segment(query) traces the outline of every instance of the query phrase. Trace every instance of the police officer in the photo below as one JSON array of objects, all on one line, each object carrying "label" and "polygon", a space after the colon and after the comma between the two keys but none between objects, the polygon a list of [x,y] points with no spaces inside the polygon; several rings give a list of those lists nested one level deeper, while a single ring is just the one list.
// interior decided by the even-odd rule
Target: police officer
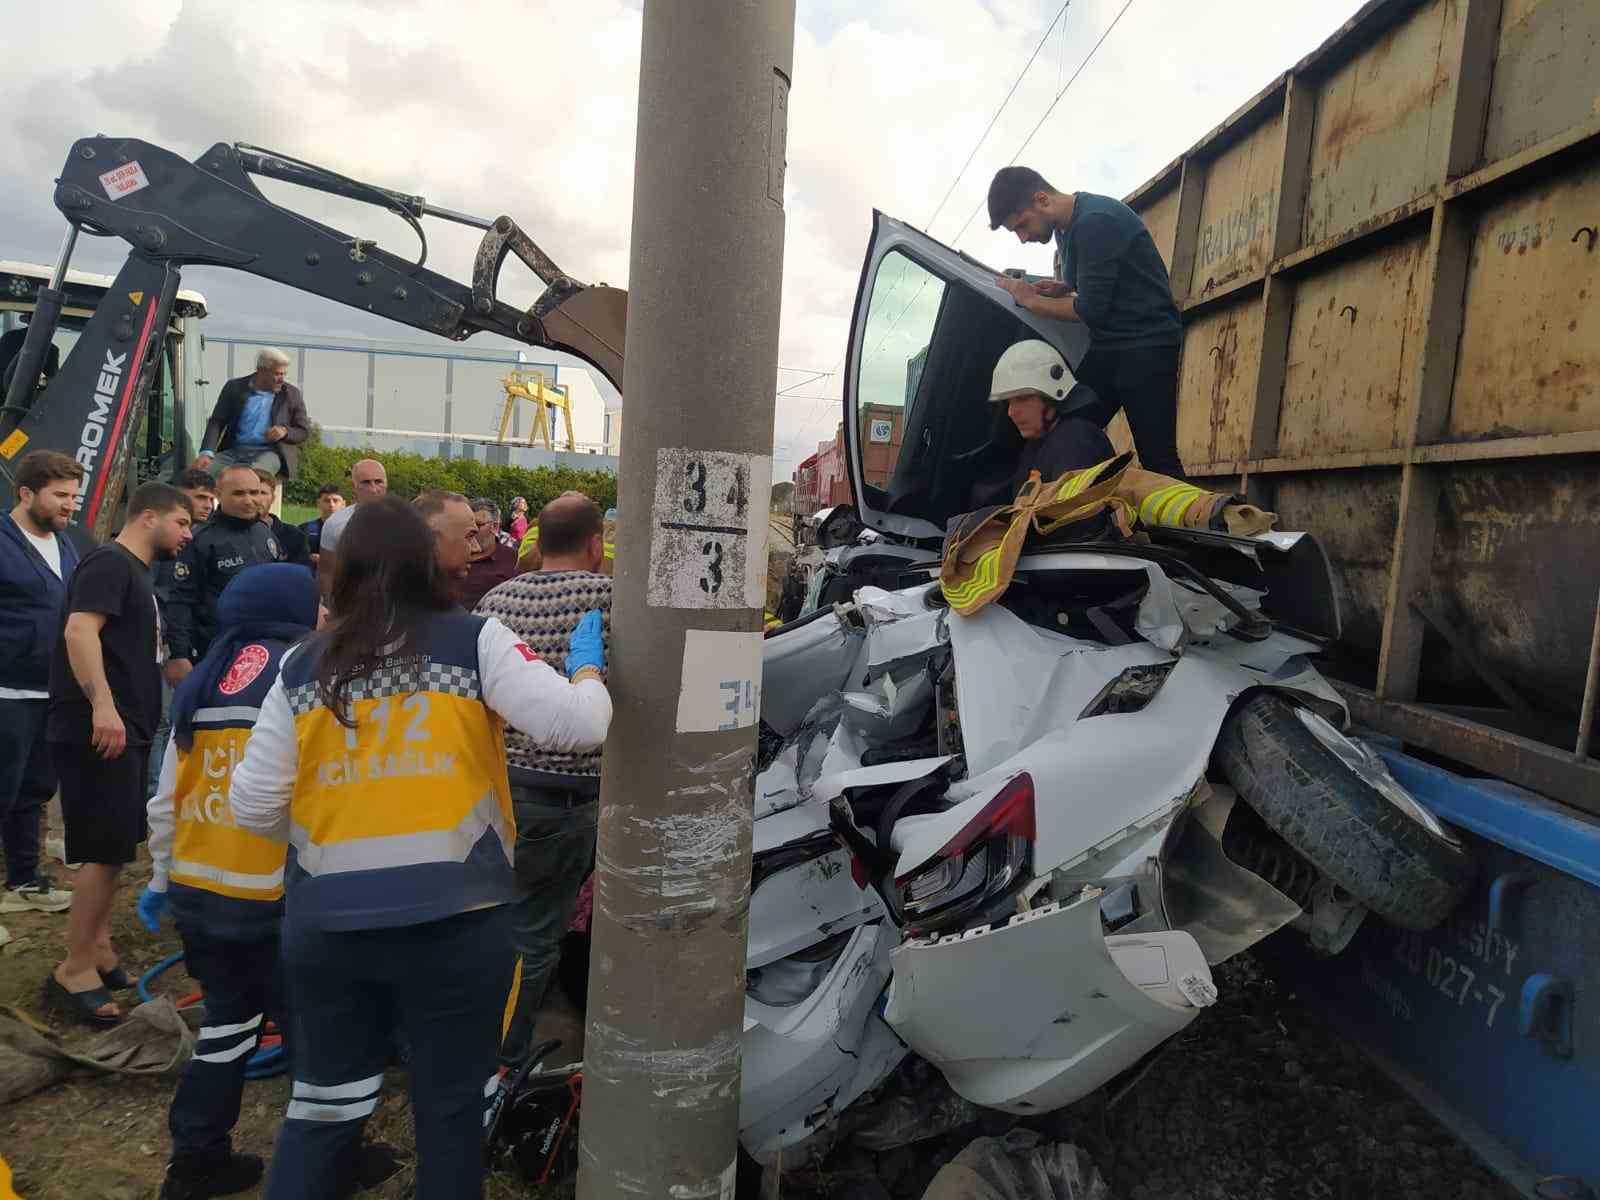
[{"label": "police officer", "polygon": [[217,634],[206,655],[178,689],[172,704],[173,741],[166,749],[157,790],[148,807],[153,876],[137,904],[141,920],[154,933],[170,908],[182,937],[187,971],[204,989],[205,1014],[193,1057],[185,1068],[168,1115],[174,1150],[161,1193],[162,1200],[190,1200],[231,1194],[254,1186],[264,1171],[260,1157],[232,1153],[230,1135],[239,1114],[247,1064],[259,1044],[267,1013],[282,1017],[276,989],[285,846],[232,824],[228,804],[229,779],[248,742],[260,705],[277,675],[283,652],[316,624],[319,596],[314,576],[306,566],[280,564],[248,567],[227,584],[217,604]]},{"label": "police officer", "polygon": [[289,840],[282,958],[293,1007],[294,1082],[266,1190],[270,1200],[314,1200],[342,1195],[344,1163],[376,1105],[396,1026],[409,1043],[420,1200],[481,1195],[483,1125],[496,1077],[501,1021],[514,962],[507,907],[517,896],[511,860],[514,830],[500,718],[552,749],[579,751],[602,743],[613,712],[604,684],[599,614],[584,618],[570,639],[565,680],[497,620],[459,612],[433,555],[433,535],[422,517],[402,500],[386,498],[358,506],[338,550],[329,627],[286,656],[230,789],[234,819],[244,829]]},{"label": "police officer", "polygon": [[175,687],[206,651],[216,630],[216,604],[225,585],[246,566],[287,561],[288,553],[271,528],[261,522],[257,498],[259,480],[250,466],[235,465],[224,468],[217,479],[218,508],[210,520],[196,531],[195,537],[175,565],[173,596],[166,615],[166,635],[168,655],[167,681]]}]

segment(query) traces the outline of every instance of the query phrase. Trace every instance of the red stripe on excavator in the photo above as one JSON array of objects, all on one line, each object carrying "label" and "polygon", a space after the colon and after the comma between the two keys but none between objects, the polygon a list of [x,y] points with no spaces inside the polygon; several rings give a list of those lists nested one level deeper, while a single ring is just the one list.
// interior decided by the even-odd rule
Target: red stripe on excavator
[{"label": "red stripe on excavator", "polygon": [[84,525],[91,530],[97,518],[107,479],[112,472],[112,455],[119,443],[120,433],[130,406],[132,392],[142,371],[145,352],[150,336],[157,305],[156,297],[152,295],[132,361],[132,367],[127,376],[112,429],[105,461],[98,475],[90,501],[85,510]]}]

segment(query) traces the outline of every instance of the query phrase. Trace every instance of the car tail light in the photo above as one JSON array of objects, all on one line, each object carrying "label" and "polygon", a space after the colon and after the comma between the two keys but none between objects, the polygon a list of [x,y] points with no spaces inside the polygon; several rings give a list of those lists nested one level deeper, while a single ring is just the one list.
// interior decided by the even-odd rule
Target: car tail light
[{"label": "car tail light", "polygon": [[955,924],[974,911],[1014,890],[1027,876],[1036,835],[1034,786],[1030,775],[1023,773],[1013,779],[937,853],[933,861],[895,880],[898,904],[911,932],[923,933]]}]

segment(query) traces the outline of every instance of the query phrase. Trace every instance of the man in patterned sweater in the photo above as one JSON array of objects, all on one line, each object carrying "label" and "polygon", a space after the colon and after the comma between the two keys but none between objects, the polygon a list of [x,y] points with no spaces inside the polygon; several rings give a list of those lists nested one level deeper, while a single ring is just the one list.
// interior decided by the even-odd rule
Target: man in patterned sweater
[{"label": "man in patterned sweater", "polygon": [[[505,734],[509,775],[517,829],[515,871],[521,896],[514,909],[513,932],[522,966],[517,1004],[501,1051],[506,1065],[518,1066],[533,1043],[533,1026],[558,962],[561,942],[594,855],[601,753],[559,754],[544,750],[508,726]],[[595,503],[579,493],[566,493],[549,502],[539,514],[541,567],[494,586],[476,605],[477,614],[496,617],[557,670],[563,669],[569,635],[586,612],[600,609],[608,642],[612,579],[600,573],[603,557],[603,514]]]}]

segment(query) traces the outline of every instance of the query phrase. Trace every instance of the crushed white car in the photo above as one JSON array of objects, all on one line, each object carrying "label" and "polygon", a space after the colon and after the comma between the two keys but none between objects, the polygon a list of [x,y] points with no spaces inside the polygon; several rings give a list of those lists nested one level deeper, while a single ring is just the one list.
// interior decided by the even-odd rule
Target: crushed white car
[{"label": "crushed white car", "polygon": [[[1339,952],[1368,914],[1417,929],[1445,918],[1471,880],[1472,863],[1458,842],[1347,730],[1348,711],[1310,658],[1338,633],[1338,608],[1325,558],[1310,535],[1164,532],[1147,543],[1053,545],[1026,552],[1004,597],[969,617],[952,612],[934,581],[941,532],[991,455],[1004,456],[1004,432],[969,396],[1003,349],[1021,336],[1050,336],[1072,361],[1083,351],[1072,328],[1031,318],[992,285],[992,271],[879,215],[853,330],[845,417],[857,503],[824,520],[826,560],[813,587],[814,612],[767,636],[745,1009],[741,1138],[758,1158],[812,1137],[914,1052],[972,1103],[1024,1115],[1066,1106],[1128,1070],[1218,998],[1210,967],[1291,924],[1327,954]],[[898,456],[886,478],[867,483],[861,457],[869,420],[889,421]]]}]

